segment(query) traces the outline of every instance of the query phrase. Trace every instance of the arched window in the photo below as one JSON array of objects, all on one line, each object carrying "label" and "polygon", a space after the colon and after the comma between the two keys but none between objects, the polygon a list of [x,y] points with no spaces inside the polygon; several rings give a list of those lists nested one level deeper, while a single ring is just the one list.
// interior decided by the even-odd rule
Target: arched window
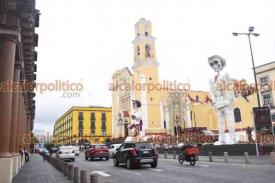
[{"label": "arched window", "polygon": [[146,44],[145,47],[145,55],[146,57],[150,57],[150,51],[151,53],[150,46],[151,45]]},{"label": "arched window", "polygon": [[234,110],[234,114],[235,122],[238,123],[236,122],[241,122],[241,113],[239,108],[235,108]]},{"label": "arched window", "polygon": [[141,55],[140,54],[140,48],[141,47],[137,46],[137,56]]}]

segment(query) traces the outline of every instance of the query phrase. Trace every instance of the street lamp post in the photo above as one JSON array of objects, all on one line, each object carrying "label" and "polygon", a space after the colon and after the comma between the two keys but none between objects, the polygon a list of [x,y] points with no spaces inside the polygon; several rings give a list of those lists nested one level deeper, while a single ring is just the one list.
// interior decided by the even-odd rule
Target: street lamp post
[{"label": "street lamp post", "polygon": [[259,96],[258,87],[255,68],[254,61],[253,53],[251,43],[251,37],[250,37],[251,35],[256,36],[256,37],[260,35],[259,33],[254,33],[254,27],[249,27],[248,33],[239,33],[233,32],[233,36],[245,35],[248,36],[249,43],[251,56],[253,68],[254,79],[255,81],[255,86],[257,97],[257,101],[258,107],[262,106],[260,104],[260,100]]},{"label": "street lamp post", "polygon": [[[252,62],[253,67],[253,71],[255,83],[255,87],[257,96],[257,101],[258,107],[261,107],[260,102],[258,87],[255,68],[254,61],[253,53],[251,43],[251,37],[250,37],[251,35],[256,36],[256,37],[260,35],[259,33],[254,33],[254,27],[249,27],[248,33],[238,33],[234,32],[233,35],[233,36],[244,35],[248,36],[250,50]],[[259,156],[259,152],[258,148],[257,139],[255,140],[256,144],[255,142],[257,156]],[[255,126],[255,122],[253,118],[254,124],[254,128]],[[255,131],[256,133],[256,128]]]}]

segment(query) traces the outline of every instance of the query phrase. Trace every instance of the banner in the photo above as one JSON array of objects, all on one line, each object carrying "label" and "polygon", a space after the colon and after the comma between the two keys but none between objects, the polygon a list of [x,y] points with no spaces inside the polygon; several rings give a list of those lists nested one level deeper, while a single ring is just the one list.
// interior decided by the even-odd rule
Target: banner
[{"label": "banner", "polygon": [[265,155],[270,154],[271,150],[272,151],[274,140],[274,138],[272,130],[272,124],[271,120],[270,109],[267,107],[254,107],[253,110],[254,117],[255,129],[256,140],[258,148],[258,151],[260,155]]}]

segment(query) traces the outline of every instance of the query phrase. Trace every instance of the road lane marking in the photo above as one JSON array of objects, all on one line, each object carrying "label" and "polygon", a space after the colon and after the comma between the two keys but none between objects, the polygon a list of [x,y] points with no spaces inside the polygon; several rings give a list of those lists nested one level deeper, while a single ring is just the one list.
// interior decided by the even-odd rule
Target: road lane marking
[{"label": "road lane marking", "polygon": [[133,174],[138,175],[143,175],[140,173],[135,172],[124,170],[120,170],[124,172]]},{"label": "road lane marking", "polygon": [[204,167],[209,167],[209,165],[201,164],[195,166]]},{"label": "road lane marking", "polygon": [[149,168],[152,170],[157,172],[161,172],[165,170],[163,170],[154,168]]},{"label": "road lane marking", "polygon": [[111,176],[111,175],[106,173],[103,171],[92,171],[92,173],[95,173],[102,176],[107,177]]}]

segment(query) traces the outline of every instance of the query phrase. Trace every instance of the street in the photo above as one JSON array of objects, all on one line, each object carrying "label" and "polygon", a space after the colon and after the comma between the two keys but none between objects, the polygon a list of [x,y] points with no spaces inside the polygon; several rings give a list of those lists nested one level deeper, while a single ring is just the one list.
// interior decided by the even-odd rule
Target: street
[{"label": "street", "polygon": [[79,169],[86,169],[89,173],[93,172],[98,174],[102,182],[136,183],[145,182],[149,183],[184,182],[196,183],[199,182],[211,183],[215,182],[219,183],[226,182],[241,182],[254,183],[262,182],[269,183],[274,182],[275,178],[274,171],[275,173],[275,167],[268,165],[251,165],[227,163],[203,162],[198,161],[194,167],[185,162],[182,166],[176,160],[159,158],[159,160],[157,168],[152,168],[148,165],[144,165],[134,169],[127,169],[123,164],[118,167],[114,167],[112,157],[109,161],[103,160],[86,161],[82,152],[72,164],[81,168]]}]

